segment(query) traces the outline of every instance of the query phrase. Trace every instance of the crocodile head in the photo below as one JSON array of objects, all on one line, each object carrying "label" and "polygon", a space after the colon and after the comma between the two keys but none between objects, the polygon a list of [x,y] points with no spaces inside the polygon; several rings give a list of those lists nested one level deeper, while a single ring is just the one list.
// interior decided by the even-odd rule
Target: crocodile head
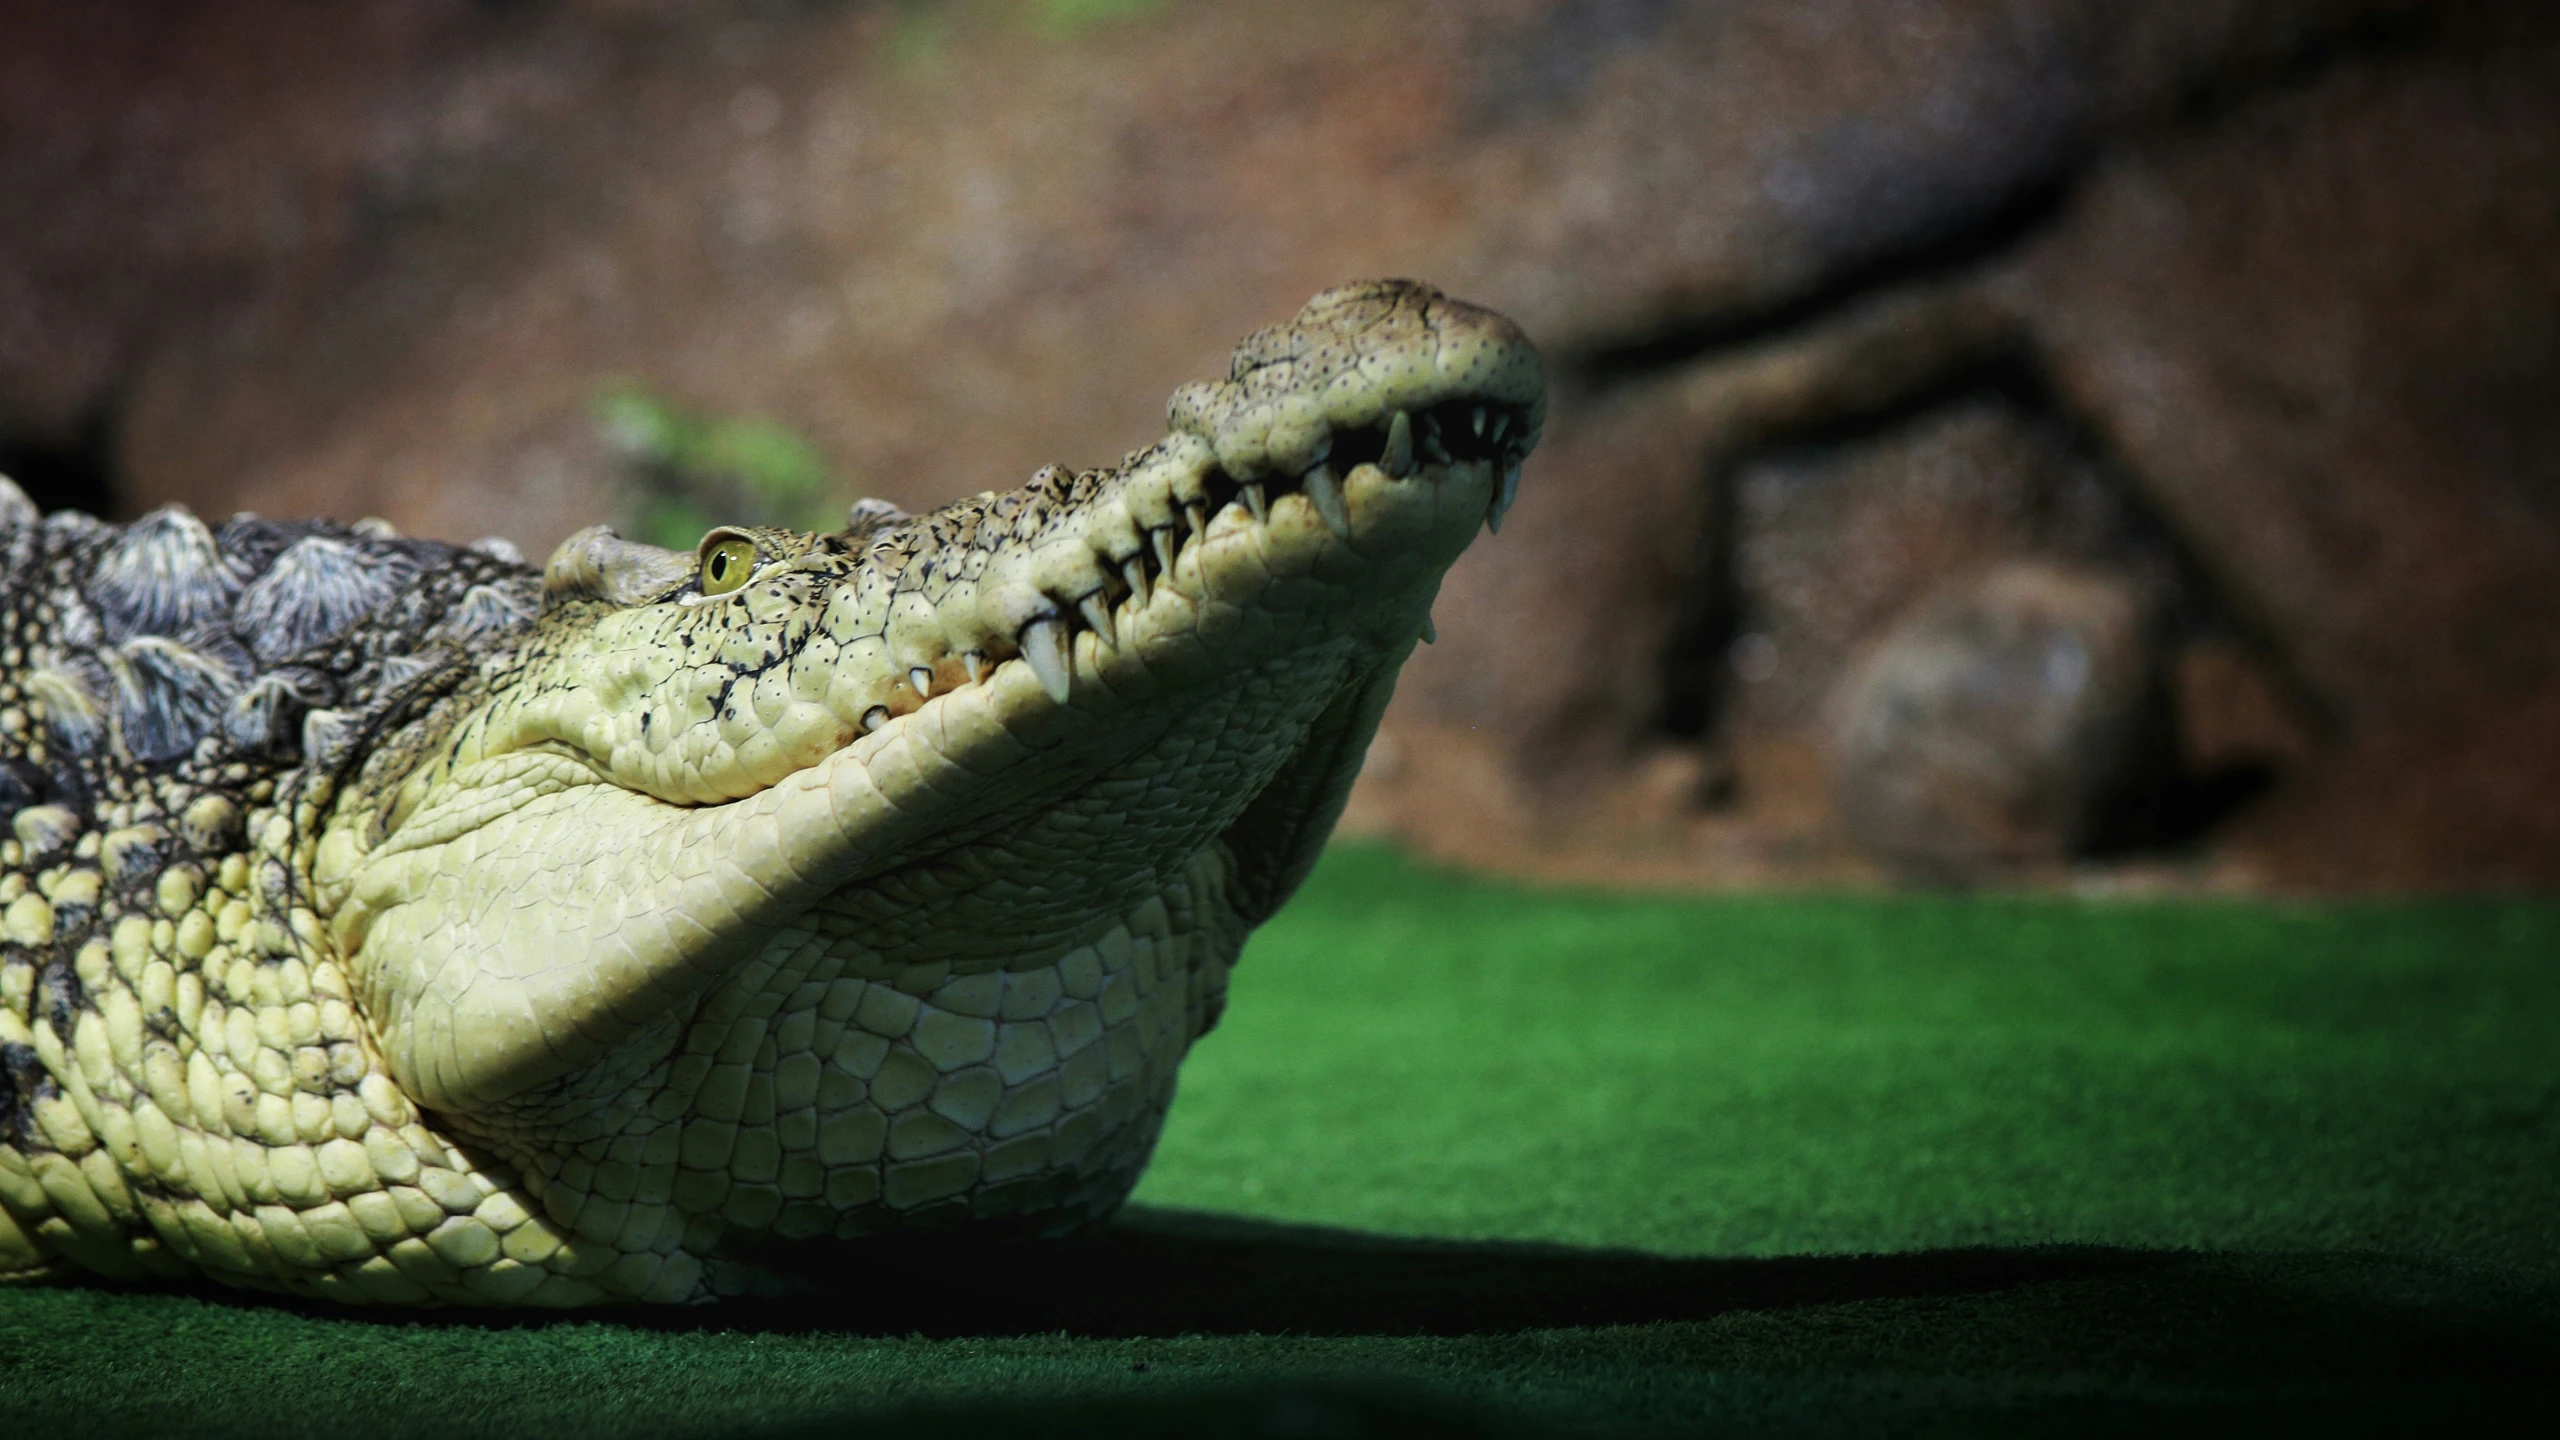
[{"label": "crocodile head", "polygon": [[690,1254],[978,1215],[1069,1225],[1115,1203],[1144,1163],[1184,1048],[1213,1021],[1243,936],[1287,898],[1330,828],[1445,570],[1485,523],[1497,525],[1543,418],[1540,360],[1510,322],[1416,284],[1390,281],[1335,290],[1237,348],[1229,378],[1176,393],[1166,438],[1107,471],[1042,470],[1027,486],[912,517],[866,502],[836,535],[720,528],[684,554],[585,532],[550,558],[539,620],[371,758],[338,797],[312,867],[318,899],[390,1073],[408,1095],[517,1168],[556,1220],[591,1234],[583,1210],[658,1205]]}]

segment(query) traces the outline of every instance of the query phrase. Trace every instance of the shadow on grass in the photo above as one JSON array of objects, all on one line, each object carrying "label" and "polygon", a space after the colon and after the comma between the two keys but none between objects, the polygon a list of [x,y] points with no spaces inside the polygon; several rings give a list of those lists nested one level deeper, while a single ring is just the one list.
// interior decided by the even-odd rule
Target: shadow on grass
[{"label": "shadow on grass", "polygon": [[[1064,1243],[893,1240],[788,1258],[812,1289],[790,1298],[555,1316],[509,1312],[376,1313],[273,1304],[348,1329],[319,1343],[357,1351],[485,1331],[540,1331],[560,1323],[669,1335],[693,1332],[959,1340],[951,1352],[1044,1356],[1041,1378],[999,1370],[968,1404],[815,1401],[807,1421],[751,1428],[762,1434],[1322,1435],[1632,1433],[2380,1433],[2424,1427],[2487,1431],[2560,1371],[2560,1285],[2461,1262],[2369,1252],[2197,1252],[2095,1246],[1958,1249],[1862,1256],[1684,1258],[1551,1245],[1417,1240],[1134,1206],[1107,1227]],[[208,1423],[204,1433],[285,1433]]]},{"label": "shadow on grass", "polygon": [[[2451,1424],[2475,1433],[2498,1431],[2541,1397],[2560,1362],[2560,1290],[2494,1273],[2373,1252],[2242,1254],[2083,1246],[1960,1249],[1849,1256],[1682,1258],[1541,1244],[1435,1242],[1133,1206],[1111,1225],[1075,1241],[990,1248],[901,1245],[833,1275],[814,1262],[804,1273],[845,1293],[900,1296],[894,1318],[832,1296],[647,1317],[641,1323],[983,1337],[1051,1333],[1096,1340],[1187,1336],[1428,1337],[1517,1358],[1520,1339],[1536,1334],[1543,1362],[1597,1376],[1635,1354],[1620,1382],[1642,1389],[1670,1374],[1722,1377],[1695,1433],[1815,1433],[1876,1427],[1901,1434],[2386,1433]],[[1545,1433],[1467,1393],[1290,1385],[1198,1394],[1185,1401],[930,1411],[910,1415],[920,1433],[1339,1435]]]},{"label": "shadow on grass", "polygon": [[[2175,1255],[2104,1247],[2041,1247],[1758,1259],[1686,1258],[1538,1243],[1434,1241],[1131,1205],[1113,1222],[1072,1240],[1006,1243],[902,1237],[869,1249],[819,1248],[778,1256],[777,1270],[809,1279],[818,1293],[624,1317],[642,1324],[752,1329],[869,1331],[943,1338],[1055,1333],[1097,1338],[1187,1335],[1464,1336],[1707,1319],[1733,1312],[1767,1312],[1868,1301],[1975,1295],[2043,1283],[2136,1273],[2180,1263]],[[846,1294],[901,1296],[894,1315],[843,1303]]]},{"label": "shadow on grass", "polygon": [[1051,1335],[1094,1340],[1184,1336],[1465,1337],[1729,1321],[1809,1339],[1826,1329],[1868,1345],[1914,1339],[1888,1317],[1913,1316],[1940,1360],[2040,1357],[2053,1364],[2188,1355],[2193,1373],[2395,1373],[2560,1360],[2560,1283],[2376,1251],[2226,1252],[2060,1245],[1773,1257],[1682,1257],[1546,1243],[1425,1239],[1134,1205],[1094,1231],[1062,1241],[906,1236],[764,1256],[807,1287],[798,1293],[693,1306],[567,1312],[456,1310],[382,1311],[238,1298],[340,1322],[516,1329],[581,1319],[646,1330],[875,1335],[940,1339]]},{"label": "shadow on grass", "polygon": [[[1113,1222],[1064,1242],[908,1237],[784,1254],[776,1267],[808,1282],[806,1293],[689,1307],[576,1313],[634,1329],[897,1336],[948,1339],[1048,1336],[1084,1340],[1238,1336],[1491,1338],[1560,1331],[1669,1330],[1686,1358],[1709,1368],[1788,1371],[1807,1367],[2023,1375],[2142,1374],[2203,1384],[2427,1382],[2465,1376],[2484,1381],[2560,1367],[2560,1285],[2382,1252],[2213,1252],[2065,1245],[1758,1258],[1689,1258],[1541,1243],[1439,1241],[1131,1205]],[[521,1328],[561,1318],[524,1311],[374,1312],[288,1308],[375,1323]]]}]

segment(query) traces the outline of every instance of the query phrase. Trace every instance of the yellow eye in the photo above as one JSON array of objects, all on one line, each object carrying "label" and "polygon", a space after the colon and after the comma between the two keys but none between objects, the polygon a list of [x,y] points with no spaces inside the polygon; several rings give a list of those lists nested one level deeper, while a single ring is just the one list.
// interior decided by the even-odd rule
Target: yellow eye
[{"label": "yellow eye", "polygon": [[713,545],[703,554],[699,578],[701,593],[710,596],[732,592],[746,584],[754,569],[755,553],[753,542],[743,538],[730,538]]}]

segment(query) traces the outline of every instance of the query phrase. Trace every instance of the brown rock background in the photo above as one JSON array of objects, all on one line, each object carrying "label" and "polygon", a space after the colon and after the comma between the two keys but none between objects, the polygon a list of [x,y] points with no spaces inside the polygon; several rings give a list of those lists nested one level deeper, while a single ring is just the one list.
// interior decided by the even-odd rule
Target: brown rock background
[{"label": "brown rock background", "polygon": [[1513,522],[1450,577],[1434,646],[1412,664],[1351,818],[1455,857],[1621,880],[1796,882],[1881,874],[1842,825],[1824,714],[1844,675],[1913,607],[2006,561],[2073,562],[2138,577],[2154,605],[2185,758],[2145,831],[2096,856],[2055,854],[2000,875],[2208,885],[2501,887],[2560,878],[2560,24],[2542,4],[2027,0],[1526,0],[1230,6],[1199,0],[912,0],[891,4],[210,0],[114,8],[35,0],[0,15],[0,463],[53,503],[381,515],[417,533],[510,536],[532,553],[627,503],[628,479],[590,414],[600,386],[629,380],[703,412],[772,417],[808,436],[854,493],[920,506],[1143,443],[1174,383],[1215,370],[1232,340],[1343,278],[1414,273],[1518,316],[1549,350],[1554,414]]}]

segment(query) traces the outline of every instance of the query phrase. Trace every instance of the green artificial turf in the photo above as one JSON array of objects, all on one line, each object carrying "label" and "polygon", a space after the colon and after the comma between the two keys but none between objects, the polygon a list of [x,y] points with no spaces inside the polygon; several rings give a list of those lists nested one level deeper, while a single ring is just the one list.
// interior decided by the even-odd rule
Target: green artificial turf
[{"label": "green artificial turf", "polygon": [[12,1435],[525,1436],[1013,1432],[1270,1435],[2372,1429],[2505,1418],[2560,1371],[2560,905],[2542,901],[2346,905],[1943,897],[1636,899],[1554,893],[1429,872],[1379,849],[1341,848],[1245,955],[1226,1022],[1195,1051],[1158,1157],[1123,1222],[1079,1244],[953,1252],[899,1242],[817,1301],[594,1319],[348,1316],[219,1294],[0,1291],[0,1433]]}]

